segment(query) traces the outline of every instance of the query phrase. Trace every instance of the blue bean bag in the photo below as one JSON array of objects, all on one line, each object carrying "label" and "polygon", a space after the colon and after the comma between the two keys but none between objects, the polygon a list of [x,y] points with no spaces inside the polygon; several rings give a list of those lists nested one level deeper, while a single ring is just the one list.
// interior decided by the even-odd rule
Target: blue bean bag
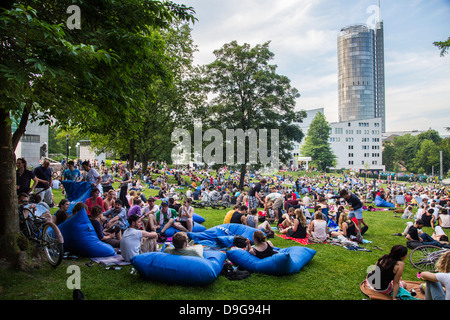
[{"label": "blue bean bag", "polygon": [[[202,232],[206,230],[206,227],[205,227],[198,223],[194,221],[192,232],[194,233],[198,232]],[[175,233],[181,231],[171,226],[164,233],[166,237],[172,237]],[[163,228],[161,228],[155,231],[159,233],[162,229]]]},{"label": "blue bean bag", "polygon": [[379,207],[394,207],[396,206],[392,203],[388,202],[380,197],[381,196],[377,195],[374,202],[375,202],[375,205]]},{"label": "blue bean bag", "polygon": [[101,241],[98,237],[91,222],[88,217],[86,211],[83,209],[58,226],[64,238],[64,251],[73,253],[82,256],[91,258],[92,257],[100,257],[115,256],[115,249],[110,245]]},{"label": "blue bean bag", "polygon": [[234,249],[227,251],[227,257],[232,263],[248,271],[272,275],[288,275],[298,273],[306,264],[310,262],[316,253],[314,249],[298,246],[284,248],[283,249],[275,248],[279,253],[263,259],[258,258],[247,251],[240,249]]},{"label": "blue bean bag", "polygon": [[250,227],[245,225],[232,223],[229,223],[216,226],[202,232],[193,233],[195,232],[188,233],[188,237],[196,243],[205,244],[216,246],[220,248],[225,247],[229,247],[233,246],[234,235],[240,235],[253,241],[253,233],[258,229]]},{"label": "blue bean bag", "polygon": [[187,256],[174,255],[162,252],[154,252],[141,254],[131,258],[131,263],[142,276],[147,279],[171,284],[184,285],[207,285],[211,283],[220,275],[226,256],[225,252],[215,251],[203,251],[204,258]]},{"label": "blue bean bag", "polygon": [[70,214],[72,213],[72,210],[76,203],[80,202],[84,202],[91,196],[91,192],[93,188],[92,184],[86,181],[78,182],[70,180],[63,180],[62,183],[66,194],[66,198],[70,201],[70,205],[67,212]]},{"label": "blue bean bag", "polygon": [[194,212],[193,217],[193,221],[201,224],[205,222],[205,219],[201,216],[198,214]]}]

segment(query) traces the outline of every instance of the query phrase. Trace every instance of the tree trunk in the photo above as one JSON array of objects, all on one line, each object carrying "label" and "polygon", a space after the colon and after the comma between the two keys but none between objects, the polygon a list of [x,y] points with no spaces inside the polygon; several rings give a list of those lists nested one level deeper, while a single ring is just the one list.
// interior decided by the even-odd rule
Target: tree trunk
[{"label": "tree trunk", "polygon": [[244,185],[246,170],[246,164],[244,163],[245,164],[241,164],[240,175],[239,189],[242,190],[244,189]]},{"label": "tree trunk", "polygon": [[19,229],[19,225],[17,199],[15,165],[15,151],[12,145],[12,131],[8,112],[0,111],[0,168],[1,166],[0,175],[0,257],[6,258],[8,262],[17,263],[20,255],[20,250],[17,244],[17,240],[20,236]]},{"label": "tree trunk", "polygon": [[134,139],[131,139],[130,141],[129,158],[129,168],[127,168],[131,171],[133,168],[134,170],[135,153],[135,143]]}]

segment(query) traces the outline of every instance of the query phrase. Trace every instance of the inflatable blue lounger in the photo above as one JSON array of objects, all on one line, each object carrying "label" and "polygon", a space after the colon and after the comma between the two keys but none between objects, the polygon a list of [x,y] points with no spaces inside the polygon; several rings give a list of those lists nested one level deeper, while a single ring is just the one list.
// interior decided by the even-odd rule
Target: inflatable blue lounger
[{"label": "inflatable blue lounger", "polygon": [[131,263],[142,276],[147,279],[171,284],[184,285],[207,285],[213,282],[220,274],[225,260],[227,256],[224,252],[215,250],[207,250],[203,252],[204,258],[187,256],[174,255],[162,252],[156,252],[144,253],[131,258]]},{"label": "inflatable blue lounger", "polygon": [[115,255],[115,249],[110,245],[101,241],[98,237],[84,208],[58,226],[64,238],[64,251],[74,253],[86,257],[106,257]]},{"label": "inflatable blue lounger", "polygon": [[250,227],[245,225],[232,223],[227,223],[229,224],[224,224],[213,227],[202,232],[192,232],[188,233],[188,237],[196,243],[198,243],[206,245],[215,246],[220,248],[233,246],[234,235],[240,235],[253,241],[253,233],[258,229]]},{"label": "inflatable blue lounger", "polygon": [[377,195],[374,202],[376,206],[381,207],[394,207],[396,206],[392,203],[388,202]]},{"label": "inflatable blue lounger", "polygon": [[310,248],[298,246],[292,246],[294,247],[282,248],[284,249],[275,248],[279,253],[273,255],[267,258],[261,259],[242,249],[232,249],[226,252],[228,259],[234,264],[248,271],[272,275],[288,275],[298,273],[305,265],[311,261],[316,253],[316,251]]},{"label": "inflatable blue lounger", "polygon": [[[195,221],[193,223],[193,227],[192,231],[193,233],[202,232],[206,230],[206,227],[203,226]],[[172,237],[175,233],[179,231],[180,230],[178,230],[172,226],[171,226],[164,233],[166,237]],[[161,228],[155,231],[159,232],[163,229]]]}]

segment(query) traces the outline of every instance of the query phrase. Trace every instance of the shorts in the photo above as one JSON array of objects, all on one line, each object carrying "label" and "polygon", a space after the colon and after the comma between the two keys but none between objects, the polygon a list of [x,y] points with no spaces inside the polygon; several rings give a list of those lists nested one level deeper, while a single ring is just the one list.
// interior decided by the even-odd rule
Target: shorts
[{"label": "shorts", "polygon": [[258,200],[255,196],[248,196],[248,199],[249,209],[256,209],[258,205],[259,201]]},{"label": "shorts", "polygon": [[277,210],[282,208],[283,204],[283,197],[280,197],[276,199],[275,200],[273,204],[273,209],[277,209]]},{"label": "shorts", "polygon": [[351,218],[356,217],[357,220],[362,220],[363,218],[363,209],[362,207],[356,210],[350,211],[348,214],[348,218]]}]

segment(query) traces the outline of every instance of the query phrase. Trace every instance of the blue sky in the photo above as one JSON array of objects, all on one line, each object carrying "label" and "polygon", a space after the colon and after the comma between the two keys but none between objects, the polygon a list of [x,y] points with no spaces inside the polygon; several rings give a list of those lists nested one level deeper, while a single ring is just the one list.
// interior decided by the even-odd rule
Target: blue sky
[{"label": "blue sky", "polygon": [[[292,85],[298,89],[301,95],[297,102],[297,109],[307,109],[324,108],[326,118],[330,122],[338,122],[337,59],[337,37],[341,28],[358,23],[367,23],[372,24],[377,13],[372,9],[379,4],[377,0],[173,0],[194,8],[198,21],[192,27],[193,40],[198,47],[194,63],[203,65],[214,61],[213,50],[218,49],[224,44],[236,40],[239,44],[248,43],[254,46],[271,40],[270,49],[276,56],[272,62],[278,66],[278,73],[289,77]],[[435,129],[442,134],[450,134],[443,129],[450,124],[450,53],[442,58],[438,49],[433,45],[433,41],[443,41],[450,37],[450,0],[381,0],[381,18],[384,23],[385,48],[386,114],[386,131],[420,130]]]}]

